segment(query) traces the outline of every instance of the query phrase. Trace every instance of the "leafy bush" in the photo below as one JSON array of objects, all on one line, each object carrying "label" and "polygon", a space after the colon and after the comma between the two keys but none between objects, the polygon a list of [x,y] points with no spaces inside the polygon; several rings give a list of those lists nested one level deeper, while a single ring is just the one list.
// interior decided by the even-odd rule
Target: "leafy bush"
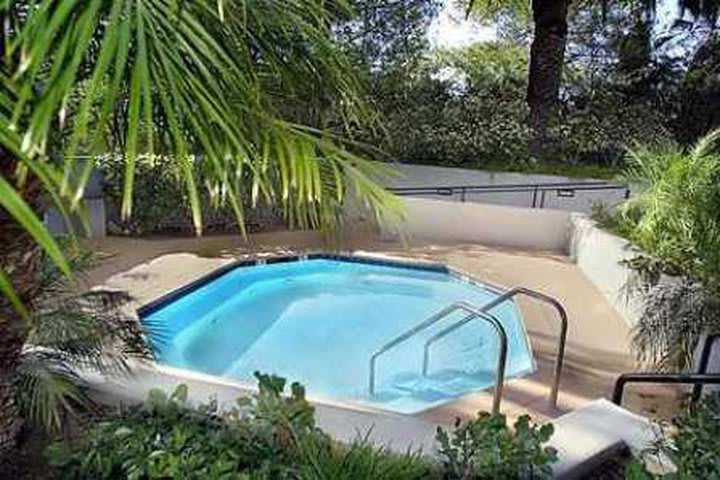
[{"label": "leafy bush", "polygon": [[[720,410],[720,394],[716,393],[706,397],[698,406],[690,408],[685,414],[675,420],[672,426],[673,434],[668,437],[660,438],[650,449],[641,453],[641,457],[652,463],[656,460],[662,462],[663,456],[673,462],[676,471],[661,477],[668,480],[715,479],[720,478]],[[628,477],[640,480],[654,478],[639,460],[630,467]]]},{"label": "leafy bush", "polygon": [[[161,156],[149,157],[140,157],[136,160],[133,195],[133,212],[130,219],[122,219],[120,215],[124,184],[125,164],[121,159],[109,157],[102,159],[100,167],[105,177],[105,190],[109,207],[109,218],[119,230],[111,233],[144,234],[166,232],[193,232],[194,228],[187,189],[177,163]],[[237,218],[229,205],[224,204],[211,196],[209,188],[199,188],[204,231],[225,233],[238,231]],[[250,231],[281,223],[280,216],[270,208],[261,204],[254,209],[245,208],[245,225]],[[198,184],[203,186],[202,175],[200,167],[196,165]]]},{"label": "leafy bush", "polygon": [[623,210],[625,223],[630,227],[630,239],[646,253],[663,260],[663,268],[672,274],[688,275],[704,283],[720,285],[720,180],[720,130],[715,130],[699,140],[694,147],[686,149],[673,145],[654,147],[639,147],[630,153],[626,179],[642,187],[642,191],[627,202]]},{"label": "leafy bush", "polygon": [[[463,49],[436,52],[431,58],[404,75],[390,74],[378,77],[372,94],[385,126],[386,137],[371,138],[372,145],[378,145],[395,160],[411,163],[423,163],[474,168],[533,169],[535,162],[530,159],[527,147],[531,135],[527,124],[528,108],[526,104],[528,48],[516,42],[498,41],[479,43]],[[560,117],[551,132],[556,144],[552,155],[539,162],[569,165],[600,165],[614,167],[622,163],[626,146],[639,139],[653,144],[672,137],[664,126],[666,121],[656,109],[627,91],[622,81],[608,78],[598,84],[580,69],[568,68],[560,101]]]},{"label": "leafy bush", "polygon": [[495,161],[511,165],[523,162],[526,157],[525,146],[530,133],[526,125],[527,108],[524,102],[524,94],[526,71],[526,52],[521,48],[503,44],[480,44],[467,50],[442,52],[419,66],[413,74],[398,78],[391,76],[377,81],[380,85],[374,93],[377,107],[381,112],[386,136],[372,140],[394,159],[412,163],[425,163],[453,166],[479,167]]},{"label": "leafy bush", "polygon": [[694,147],[686,149],[673,145],[635,148],[629,155],[626,179],[640,187],[641,191],[623,205],[617,227],[643,252],[627,263],[639,273],[636,286],[644,297],[643,310],[634,334],[634,342],[642,359],[656,367],[668,370],[691,367],[693,351],[700,335],[705,331],[720,331],[720,224],[720,150],[717,143],[720,136],[720,129],[700,139]]},{"label": "leafy bush", "polygon": [[316,427],[313,407],[306,401],[303,387],[294,382],[286,395],[286,380],[275,376],[256,373],[260,392],[250,397],[240,398],[230,411],[221,411],[215,401],[192,409],[187,403],[187,387],[180,385],[170,397],[160,390],[152,390],[144,406],[123,411],[92,427],[86,436],[76,443],[58,442],[48,447],[48,456],[61,478],[74,479],[99,478],[202,478],[378,480],[449,478],[454,479],[522,479],[549,478],[552,464],[557,459],[555,450],[545,445],[554,431],[551,425],[536,426],[525,416],[519,417],[512,430],[507,426],[505,417],[481,413],[475,420],[463,424],[458,420],[451,434],[439,427],[437,437],[445,470],[423,458],[419,452],[410,452],[400,455],[372,444],[367,437],[360,437],[350,444],[340,444]]},{"label": "leafy bush", "polygon": [[557,459],[557,452],[551,447],[545,445],[553,434],[553,426],[549,424],[538,426],[531,423],[528,415],[519,416],[512,431],[508,426],[505,416],[480,413],[475,420],[463,424],[458,418],[453,432],[449,433],[438,427],[437,438],[446,473],[446,478],[467,480],[474,479],[531,479],[550,478],[552,474],[551,466]]},{"label": "leafy bush", "polygon": [[236,408],[222,413],[215,402],[192,409],[187,406],[187,387],[181,386],[169,397],[160,391],[152,391],[144,407],[124,412],[97,425],[79,445],[72,447],[65,443],[56,443],[49,448],[49,455],[61,478],[247,478],[280,479],[284,478],[371,479],[417,479],[430,477],[433,468],[416,454],[397,455],[371,445],[362,439],[348,446],[340,446],[315,426],[313,409],[306,400],[303,388],[297,383],[291,384],[289,396],[284,396],[285,380],[274,376],[256,374],[259,381],[259,393],[250,398],[239,398]]}]

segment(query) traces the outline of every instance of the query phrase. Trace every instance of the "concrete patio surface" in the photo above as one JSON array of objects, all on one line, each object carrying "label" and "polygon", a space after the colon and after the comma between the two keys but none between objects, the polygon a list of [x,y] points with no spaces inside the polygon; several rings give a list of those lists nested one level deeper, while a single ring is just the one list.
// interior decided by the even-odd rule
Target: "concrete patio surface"
[{"label": "concrete patio surface", "polygon": [[[124,238],[110,237],[86,241],[91,248],[105,257],[87,276],[90,286],[102,285],[128,291],[139,306],[155,299],[237,258],[247,255],[266,255],[313,250],[355,250],[441,262],[463,271],[482,281],[507,287],[522,286],[541,291],[558,299],[566,308],[569,318],[568,342],[557,410],[549,408],[548,401],[559,324],[553,311],[535,302],[523,300],[519,302],[539,367],[538,372],[526,378],[509,380],[506,385],[502,411],[512,418],[526,412],[540,422],[585,405],[599,397],[610,397],[614,380],[620,373],[634,370],[628,325],[572,261],[561,253],[524,251],[474,245],[453,245],[383,241],[368,233],[357,233],[328,245],[318,234],[307,232],[279,232],[253,235],[248,242],[238,236]],[[674,406],[675,390],[665,387],[644,386],[627,392],[625,406],[639,413],[665,416]],[[476,393],[417,415],[428,422],[448,424],[457,416],[470,417],[480,410],[490,410],[492,393]]]}]

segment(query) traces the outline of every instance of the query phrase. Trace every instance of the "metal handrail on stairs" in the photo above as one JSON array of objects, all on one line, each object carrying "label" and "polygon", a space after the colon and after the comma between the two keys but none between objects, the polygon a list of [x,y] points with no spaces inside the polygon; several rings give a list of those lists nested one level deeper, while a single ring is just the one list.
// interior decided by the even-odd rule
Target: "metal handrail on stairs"
[{"label": "metal handrail on stairs", "polygon": [[[554,298],[540,292],[523,287],[515,287],[494,299],[480,308],[480,311],[487,313],[492,309],[518,295],[525,295],[549,304],[556,308],[558,312],[561,325],[560,337],[558,343],[554,373],[554,378],[552,388],[550,394],[550,406],[556,409],[559,390],[560,380],[563,364],[568,324],[567,314],[564,308],[560,302]],[[424,346],[422,371],[423,376],[427,376],[429,360],[429,349],[432,344],[469,322],[472,318],[469,316],[464,319],[451,325],[437,333],[427,340]]]},{"label": "metal handrail on stairs", "polygon": [[466,302],[456,302],[433,315],[421,323],[390,341],[373,354],[370,360],[369,391],[371,396],[375,396],[375,382],[376,360],[381,355],[425,329],[458,310],[464,311],[469,314],[461,321],[468,321],[479,318],[488,322],[493,326],[500,340],[500,348],[498,356],[498,361],[492,411],[495,414],[499,413],[502,394],[507,356],[507,333],[498,319],[489,313],[480,310]]}]

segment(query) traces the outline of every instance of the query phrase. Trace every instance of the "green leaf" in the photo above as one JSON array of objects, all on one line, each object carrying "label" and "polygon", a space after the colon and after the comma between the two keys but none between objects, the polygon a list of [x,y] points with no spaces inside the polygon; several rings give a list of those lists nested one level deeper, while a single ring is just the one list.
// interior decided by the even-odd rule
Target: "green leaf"
[{"label": "green leaf", "polygon": [[38,244],[49,256],[60,270],[68,276],[72,275],[68,264],[61,250],[53,238],[32,210],[13,187],[0,174],[0,204],[35,240]]},{"label": "green leaf", "polygon": [[29,314],[23,302],[19,297],[5,271],[0,267],[0,292],[10,303],[16,311],[20,315],[28,321],[30,318]]}]

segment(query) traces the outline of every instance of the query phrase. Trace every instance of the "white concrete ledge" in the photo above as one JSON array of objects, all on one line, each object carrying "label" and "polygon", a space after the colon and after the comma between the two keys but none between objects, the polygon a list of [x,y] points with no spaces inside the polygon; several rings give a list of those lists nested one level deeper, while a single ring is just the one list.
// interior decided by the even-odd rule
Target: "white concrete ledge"
[{"label": "white concrete ledge", "polygon": [[640,252],[627,240],[600,229],[593,220],[582,214],[571,214],[571,232],[568,245],[568,253],[585,275],[598,289],[608,301],[626,321],[630,327],[636,326],[642,310],[642,299],[631,291],[634,273],[624,262],[633,258]]},{"label": "white concrete ledge", "polygon": [[554,420],[555,431],[550,444],[558,450],[559,462],[553,468],[555,477],[565,479],[581,479],[605,461],[628,450],[637,451],[643,450],[657,438],[657,433],[649,420],[619,407],[605,399],[600,399]]}]

